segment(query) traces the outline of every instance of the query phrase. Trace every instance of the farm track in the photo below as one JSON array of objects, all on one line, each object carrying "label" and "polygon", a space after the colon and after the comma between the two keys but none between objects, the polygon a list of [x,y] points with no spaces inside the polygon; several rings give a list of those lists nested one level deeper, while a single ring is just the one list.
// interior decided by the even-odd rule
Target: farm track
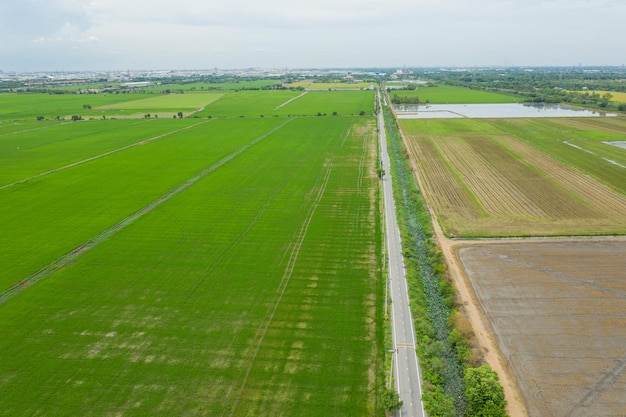
[{"label": "farm track", "polygon": [[205,105],[190,112],[187,116],[188,117],[195,115],[197,113],[204,111],[206,107],[207,106],[214,102],[218,100],[225,95],[223,94],[216,96],[214,99],[207,103]]},{"label": "farm track", "polygon": [[290,119],[251,141],[242,147],[228,155],[202,171],[182,184],[174,188],[156,200],[150,203],[111,227],[70,252],[60,257],[34,274],[3,291],[0,295],[0,305],[8,301],[36,283],[75,261],[83,255],[87,251],[95,247],[115,234],[120,231],[173,197],[179,194],[222,166],[246,151],[290,122],[295,119]]},{"label": "farm track", "polygon": [[16,185],[20,184],[68,169],[111,155],[136,147],[144,145],[171,135],[208,123],[208,121],[204,121],[178,129],[150,138],[128,145],[91,157],[54,169],[50,170],[7,184],[0,186],[0,190],[6,189]]},{"label": "farm track", "polygon": [[13,135],[25,133],[47,129],[59,126],[71,124],[76,122],[66,122],[64,123],[54,124],[49,126],[45,126],[34,128],[17,131],[10,132],[4,133],[0,133],[0,137],[8,136]]},{"label": "farm track", "polygon": [[277,110],[300,98],[302,97],[308,93],[308,91],[306,91],[301,94],[295,97],[290,99],[279,105],[274,108],[274,110]]},{"label": "farm track", "polygon": [[267,308],[264,318],[258,328],[253,341],[246,355],[246,360],[247,364],[238,384],[234,389],[232,404],[230,401],[220,415],[234,416],[240,400],[247,383],[247,381],[266,334],[272,322],[277,309],[281,302],[296,265],[302,245],[313,217],[323,197],[332,172],[332,161],[327,161],[325,174],[319,183],[315,185],[312,190],[315,198],[305,219],[297,233],[295,233],[289,245],[289,257],[284,272],[276,290],[276,294],[274,298]]}]

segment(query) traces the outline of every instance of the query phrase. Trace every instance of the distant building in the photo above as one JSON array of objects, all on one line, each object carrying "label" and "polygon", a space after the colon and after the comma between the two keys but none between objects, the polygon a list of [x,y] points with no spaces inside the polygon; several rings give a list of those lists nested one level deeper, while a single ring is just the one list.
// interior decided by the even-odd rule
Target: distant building
[{"label": "distant building", "polygon": [[141,82],[129,82],[120,84],[120,87],[125,88],[139,88],[150,87],[152,83],[148,81],[143,81]]}]

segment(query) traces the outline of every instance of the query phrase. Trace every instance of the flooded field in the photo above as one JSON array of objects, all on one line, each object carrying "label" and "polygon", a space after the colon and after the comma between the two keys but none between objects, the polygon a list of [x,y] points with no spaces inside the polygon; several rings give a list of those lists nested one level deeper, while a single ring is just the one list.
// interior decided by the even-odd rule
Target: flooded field
[{"label": "flooded field", "polygon": [[606,141],[602,143],[621,148],[626,149],[626,141]]},{"label": "flooded field", "polygon": [[507,367],[517,381],[530,417],[596,417],[622,416],[626,407],[626,269],[626,239],[611,240],[551,241],[539,243],[521,242],[489,243],[469,245],[459,248],[458,253],[467,277],[473,288],[478,302],[492,330]]},{"label": "flooded field", "polygon": [[394,108],[399,119],[457,118],[530,118],[553,117],[605,117],[616,116],[616,114],[575,108],[557,104],[511,103],[497,103],[495,104],[438,104],[416,105],[395,105]]}]

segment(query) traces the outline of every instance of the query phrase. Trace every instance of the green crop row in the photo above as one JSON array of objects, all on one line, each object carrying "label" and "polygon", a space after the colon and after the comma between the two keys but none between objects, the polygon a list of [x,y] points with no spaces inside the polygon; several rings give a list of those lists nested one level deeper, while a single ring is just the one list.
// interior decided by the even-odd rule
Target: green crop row
[{"label": "green crop row", "polygon": [[[133,209],[122,204],[132,199],[139,207],[219,161],[225,161],[181,192],[164,201],[63,268],[0,305],[0,332],[5,336],[0,347],[0,415],[234,415],[274,415],[315,416],[338,415],[379,415],[383,412],[377,402],[382,376],[382,283],[379,275],[380,221],[372,189],[376,188],[374,135],[363,134],[372,118],[301,118],[285,123],[286,119],[218,119],[140,147],[127,150],[44,178],[42,188],[31,182],[4,190],[15,193],[11,213],[38,196],[43,202],[36,208],[6,221],[16,228],[6,233],[16,236],[18,219],[48,215],[38,226],[49,227],[46,234],[21,243],[21,247],[35,249],[37,241],[48,243],[72,233],[76,242],[99,231]],[[99,214],[85,205],[88,201],[95,207],[106,205]],[[65,227],[53,227],[54,221],[63,222]],[[83,221],[69,225],[79,214]],[[23,259],[33,267],[34,259]]]},{"label": "green crop row", "polygon": [[42,116],[48,119],[53,119],[57,117],[67,117],[73,115],[90,114],[84,106],[96,107],[145,98],[145,96],[138,94],[53,94],[30,93],[16,94],[4,93],[0,95],[0,120],[9,120],[30,119],[35,120],[38,116]]},{"label": "green crop row", "polygon": [[200,117],[228,117],[269,115],[277,114],[274,109],[282,104],[295,97],[300,93],[287,90],[278,90],[276,91],[248,91],[230,92],[226,93],[217,100],[206,106],[204,110],[197,113],[193,116]]},{"label": "green crop row", "polygon": [[343,116],[348,115],[357,115],[362,114],[371,115],[374,108],[374,91],[309,91],[301,97],[279,109],[278,114],[287,115],[325,115],[330,116],[335,114]]},{"label": "green crop row", "polygon": [[[3,209],[3,232],[0,236],[0,262],[3,266],[0,276],[0,291],[25,279],[61,255],[74,249],[102,231],[110,227],[166,193],[171,189],[279,124],[280,120],[215,120],[152,142],[63,170],[0,190]],[[170,121],[163,127],[171,129]]]},{"label": "green crop row", "polygon": [[155,140],[187,129],[199,122],[165,120],[157,122],[130,120],[128,121],[96,121],[60,124],[56,123],[37,123],[37,128],[24,130],[8,135],[0,136],[0,164],[3,168],[0,174],[0,187],[70,165],[123,150],[130,146],[139,146],[147,141]]}]

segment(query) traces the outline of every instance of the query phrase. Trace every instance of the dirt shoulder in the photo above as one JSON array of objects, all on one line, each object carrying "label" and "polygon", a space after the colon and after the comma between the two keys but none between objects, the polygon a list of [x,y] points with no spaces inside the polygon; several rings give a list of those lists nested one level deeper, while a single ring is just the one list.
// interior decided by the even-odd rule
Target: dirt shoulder
[{"label": "dirt shoulder", "polygon": [[[446,260],[449,276],[453,280],[459,298],[463,306],[464,312],[471,323],[478,343],[487,363],[498,373],[507,401],[507,413],[512,417],[529,417],[513,372],[506,364],[505,360],[498,347],[493,330],[481,311],[474,292],[457,255],[457,248],[473,243],[466,241],[456,241],[446,238],[431,211],[434,234],[440,249]],[[480,241],[481,245],[488,242]]]}]

